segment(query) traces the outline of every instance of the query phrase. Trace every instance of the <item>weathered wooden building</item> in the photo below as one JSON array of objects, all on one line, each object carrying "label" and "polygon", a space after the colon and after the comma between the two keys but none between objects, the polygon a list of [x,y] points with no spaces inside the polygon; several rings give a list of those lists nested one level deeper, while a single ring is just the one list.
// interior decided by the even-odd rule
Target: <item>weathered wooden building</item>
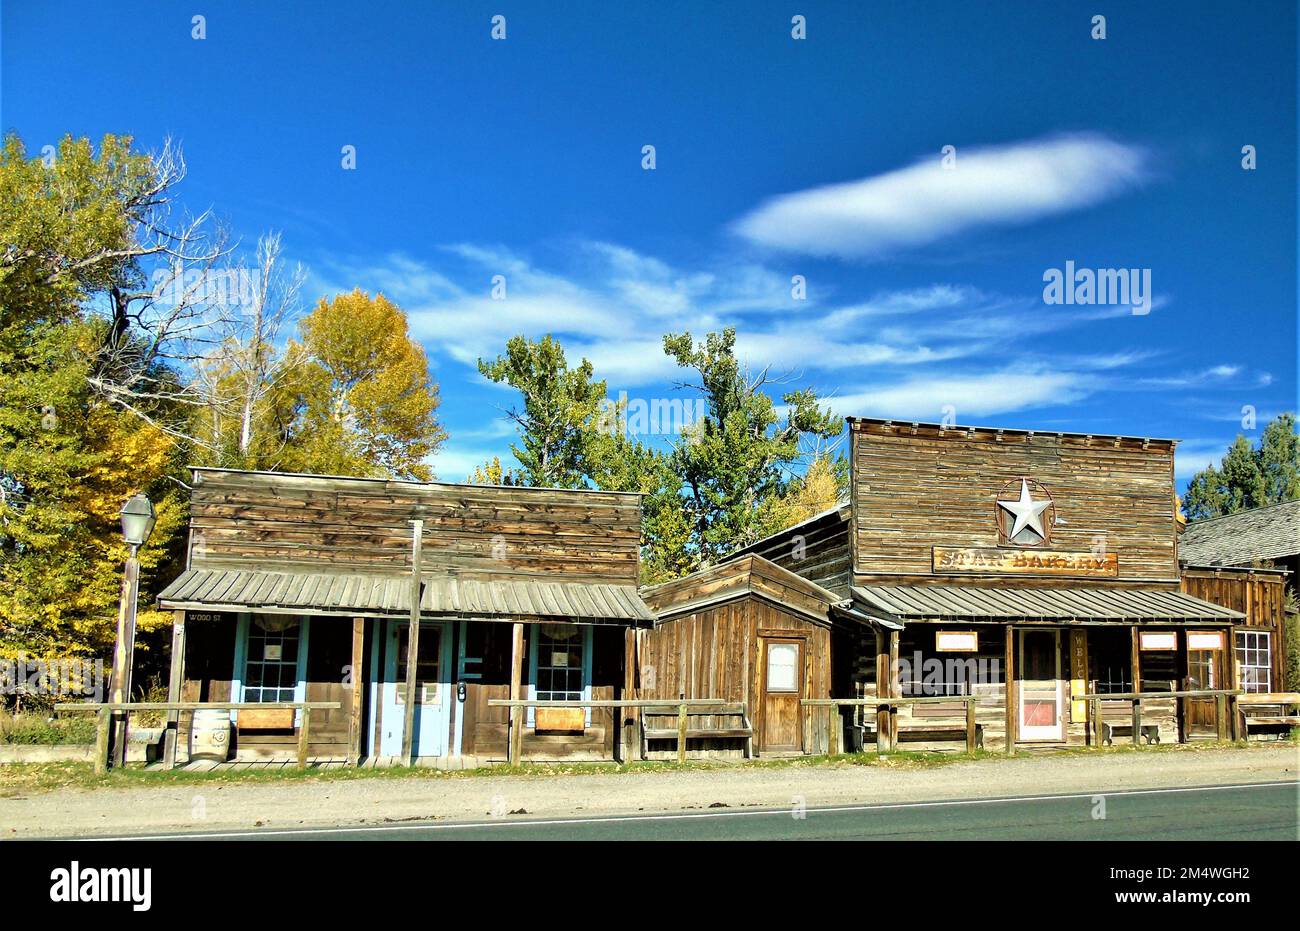
[{"label": "weathered wooden building", "polygon": [[1234,633],[1239,687],[1248,692],[1277,692],[1286,690],[1287,627],[1285,606],[1287,588],[1296,589],[1300,570],[1300,499],[1191,523],[1180,536],[1179,549],[1184,590],[1198,597],[1235,609],[1246,616]]},{"label": "weathered wooden building", "polygon": [[[851,650],[858,640],[858,630],[872,623],[852,612],[848,600],[760,556],[746,554],[687,576],[642,591],[643,598],[657,616],[655,627],[639,631],[640,694],[646,699],[719,699],[745,706],[754,751],[760,755],[824,753],[832,746],[827,709],[802,705],[803,700],[832,698],[834,650]],[[736,741],[723,738],[692,738],[689,749],[724,748]],[[705,729],[727,725],[710,717],[700,725]],[[646,751],[653,757],[656,743],[651,741]]]},{"label": "weathered wooden building", "polygon": [[[654,620],[637,592],[641,506],[637,494],[444,484],[200,469],[194,469],[187,569],[159,595],[159,605],[176,612],[179,701],[339,701],[341,710],[311,717],[309,752],[314,759],[391,760],[409,755],[433,765],[462,765],[506,759],[512,709],[488,704],[491,699],[611,700],[632,694],[634,630]],[[610,709],[535,709],[519,714],[523,759],[612,759],[622,754],[623,728]],[[293,755],[299,722],[292,709],[231,711],[236,759],[265,759]],[[406,669],[413,653],[416,672],[408,692]],[[408,734],[407,703],[416,707]]]},{"label": "weathered wooden building", "polygon": [[[857,647],[843,650],[831,685],[836,697],[976,697],[976,719],[985,744],[1081,744],[1090,736],[1086,695],[1228,687],[1232,681],[1231,636],[1244,614],[1183,592],[1179,573],[1172,440],[851,418],[850,425],[851,490],[848,503],[746,549],[847,598],[856,612],[896,628],[885,634],[859,625]],[[1199,732],[1213,723],[1212,699],[1144,701],[1144,720],[1165,740]],[[900,707],[897,736],[928,738],[961,732],[965,705],[954,701]],[[852,734],[868,736],[885,721],[857,712],[845,722]],[[1128,715],[1128,709],[1113,701],[1102,705]]]}]

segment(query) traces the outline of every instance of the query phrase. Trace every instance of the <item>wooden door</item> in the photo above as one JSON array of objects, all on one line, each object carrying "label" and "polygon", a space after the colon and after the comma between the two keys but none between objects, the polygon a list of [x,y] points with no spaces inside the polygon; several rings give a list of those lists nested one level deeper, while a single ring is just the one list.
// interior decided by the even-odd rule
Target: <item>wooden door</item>
[{"label": "wooden door", "polygon": [[1063,712],[1064,682],[1062,678],[1060,658],[1060,631],[1055,629],[1020,629],[1020,652],[1018,670],[1019,738],[1026,741],[1040,740],[1059,741],[1064,739],[1064,717]]},{"label": "wooden door", "polygon": [[802,707],[800,702],[804,695],[804,644],[800,639],[763,638],[762,663],[763,677],[761,751],[784,750],[802,751],[803,747],[802,734]]},{"label": "wooden door", "polygon": [[[450,674],[450,639],[449,624],[422,622],[418,645],[416,702],[418,707],[414,719],[413,749],[416,757],[439,757],[445,755],[450,706],[454,698]],[[401,755],[405,717],[405,685],[409,627],[408,620],[391,620],[388,624],[385,675],[381,688],[382,714],[382,731],[379,742],[379,754],[386,756]]]},{"label": "wooden door", "polygon": [[[1189,632],[1185,635],[1188,639],[1187,662],[1187,690],[1218,689],[1225,688],[1224,649],[1222,632]],[[1211,698],[1190,698],[1186,700],[1186,725],[1189,733],[1214,732],[1216,723],[1216,699]]]}]

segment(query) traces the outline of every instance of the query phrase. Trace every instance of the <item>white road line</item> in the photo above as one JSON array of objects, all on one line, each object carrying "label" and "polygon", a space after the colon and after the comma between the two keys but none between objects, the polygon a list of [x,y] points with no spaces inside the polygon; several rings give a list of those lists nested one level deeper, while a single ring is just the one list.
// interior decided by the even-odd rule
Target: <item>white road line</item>
[{"label": "white road line", "polygon": [[[420,830],[453,830],[485,828],[556,826],[588,824],[760,816],[788,813],[786,808],[702,811],[689,813],[540,819],[498,820],[482,822],[426,822],[398,825],[371,825],[289,829],[74,838],[61,839],[76,841],[182,840],[253,837],[296,836],[329,834],[390,832]],[[808,814],[825,814],[924,808],[972,806],[1017,802],[1038,802],[1107,797],[1205,792],[1290,786],[1300,788],[1300,783],[1293,781],[1228,785],[1086,792],[1066,794],[921,802],[908,802],[808,808]]]}]

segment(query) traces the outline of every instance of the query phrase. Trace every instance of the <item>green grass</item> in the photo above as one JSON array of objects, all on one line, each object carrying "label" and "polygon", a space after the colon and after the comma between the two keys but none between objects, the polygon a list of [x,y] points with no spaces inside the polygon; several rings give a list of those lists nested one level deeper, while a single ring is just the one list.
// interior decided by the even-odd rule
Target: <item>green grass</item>
[{"label": "green grass", "polygon": [[[833,768],[855,766],[898,771],[920,770],[978,761],[993,763],[1009,758],[1001,751],[970,752],[897,751],[880,757],[872,752],[730,762],[716,761],[690,761],[680,765],[674,762],[638,761],[623,765],[608,763],[540,763],[514,767],[493,766],[461,771],[447,771],[425,768],[350,768],[297,770],[294,766],[204,772],[149,770],[138,764],[97,776],[88,762],[0,765],[0,798],[59,789],[138,788],[175,785],[220,784],[332,783],[364,779],[446,780],[509,776],[543,779],[559,776],[579,777],[594,775],[754,769]],[[1016,760],[1053,759],[1061,756],[1130,754],[1213,753],[1234,749],[1255,749],[1279,746],[1279,741],[1258,741],[1243,746],[1204,741],[1187,744],[1166,744],[1136,747],[1126,743],[1098,750],[1085,747],[1018,752]],[[1282,745],[1300,745],[1296,731]]]},{"label": "green grass", "polygon": [[75,715],[53,718],[38,714],[23,713],[16,716],[0,713],[0,744],[43,745],[93,744],[95,740],[95,718],[90,715]]}]

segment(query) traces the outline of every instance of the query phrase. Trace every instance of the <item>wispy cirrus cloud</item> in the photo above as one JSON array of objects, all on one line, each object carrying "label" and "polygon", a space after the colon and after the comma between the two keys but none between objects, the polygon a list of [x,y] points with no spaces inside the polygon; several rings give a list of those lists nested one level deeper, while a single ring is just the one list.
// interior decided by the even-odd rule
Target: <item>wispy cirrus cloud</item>
[{"label": "wispy cirrus cloud", "polygon": [[831,398],[829,403],[839,414],[931,421],[938,421],[951,409],[958,423],[968,423],[974,418],[1058,405],[1072,404],[1094,393],[1100,387],[1087,373],[1064,370],[1008,370],[908,378],[859,386],[849,393]]},{"label": "wispy cirrus cloud", "polygon": [[1007,145],[959,149],[953,167],[946,167],[937,155],[879,175],[776,196],[734,222],[733,231],[752,243],[785,251],[844,258],[872,258],[933,242],[973,228],[1027,223],[1047,216],[1087,207],[1141,184],[1147,177],[1147,150],[1092,133],[1043,138]]}]

